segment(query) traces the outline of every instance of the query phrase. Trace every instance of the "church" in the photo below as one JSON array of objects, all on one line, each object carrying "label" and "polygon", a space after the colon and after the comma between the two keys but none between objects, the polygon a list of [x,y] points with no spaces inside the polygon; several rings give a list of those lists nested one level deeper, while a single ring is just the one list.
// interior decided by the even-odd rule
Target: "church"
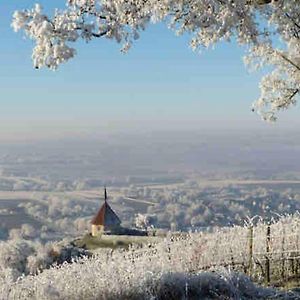
[{"label": "church", "polygon": [[119,218],[115,212],[112,209],[108,203],[107,192],[105,187],[104,192],[104,203],[101,207],[98,212],[94,217],[91,222],[91,235],[95,237],[97,236],[101,236],[104,232],[109,233],[116,233],[120,231],[120,228],[121,222]]},{"label": "church", "polygon": [[104,234],[111,235],[127,235],[142,236],[146,236],[148,232],[134,229],[125,228],[121,226],[121,220],[113,210],[108,203],[107,191],[105,186],[104,191],[104,203],[96,214],[91,221],[91,235],[94,237],[100,237]]}]

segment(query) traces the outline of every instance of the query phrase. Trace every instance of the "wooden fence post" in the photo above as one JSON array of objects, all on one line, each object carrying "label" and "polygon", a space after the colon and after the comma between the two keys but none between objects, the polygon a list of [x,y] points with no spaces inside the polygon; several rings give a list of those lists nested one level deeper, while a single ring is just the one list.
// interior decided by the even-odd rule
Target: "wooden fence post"
[{"label": "wooden fence post", "polygon": [[266,258],[265,271],[266,277],[265,279],[267,284],[271,283],[270,282],[270,256],[269,258],[270,253],[270,249],[271,233],[271,229],[269,223],[267,226],[266,244]]},{"label": "wooden fence post", "polygon": [[232,269],[234,272],[235,268],[235,264],[233,252],[231,248],[230,247],[231,259],[231,263]]},{"label": "wooden fence post", "polygon": [[[299,257],[299,237],[297,233],[296,240],[296,253],[298,254],[295,254]],[[299,269],[299,258],[296,260],[296,275],[298,275]]]},{"label": "wooden fence post", "polygon": [[282,232],[282,244],[281,248],[282,254],[281,256],[282,264],[281,268],[282,266],[281,275],[283,281],[285,278],[285,257],[284,253],[285,249],[285,230],[283,227]]},{"label": "wooden fence post", "polygon": [[248,229],[248,247],[249,245],[248,254],[249,259],[248,266],[248,274],[251,278],[252,274],[253,268],[253,225],[251,225]]}]

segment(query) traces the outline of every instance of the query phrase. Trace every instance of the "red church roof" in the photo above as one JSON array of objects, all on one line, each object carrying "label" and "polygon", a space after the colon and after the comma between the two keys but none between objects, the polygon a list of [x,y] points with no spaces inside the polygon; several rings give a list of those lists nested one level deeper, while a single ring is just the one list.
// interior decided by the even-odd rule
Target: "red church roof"
[{"label": "red church roof", "polygon": [[107,199],[106,188],[105,190],[105,201],[104,203],[98,212],[94,217],[91,222],[92,225],[103,225],[104,227],[117,226],[121,224],[121,222],[119,218],[106,201]]}]

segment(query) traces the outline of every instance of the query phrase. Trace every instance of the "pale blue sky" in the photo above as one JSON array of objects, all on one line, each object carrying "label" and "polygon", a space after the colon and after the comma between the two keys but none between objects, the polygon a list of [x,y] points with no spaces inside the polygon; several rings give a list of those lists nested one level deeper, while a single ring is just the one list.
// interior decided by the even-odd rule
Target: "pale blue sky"
[{"label": "pale blue sky", "polygon": [[[194,129],[198,130],[216,127],[261,128],[268,125],[264,124],[257,115],[250,112],[251,102],[259,96],[258,84],[259,78],[258,74],[250,74],[246,71],[241,58],[243,51],[233,44],[218,45],[214,51],[205,51],[200,55],[191,51],[188,46],[188,37],[177,37],[163,25],[150,26],[142,35],[127,55],[119,53],[120,45],[105,39],[95,40],[88,44],[81,43],[77,48],[78,54],[75,59],[63,65],[57,72],[33,69],[31,59],[32,41],[22,39],[22,33],[15,34],[10,27],[11,17],[14,10],[32,6],[36,1],[2,0],[0,4],[0,80],[0,137],[9,137],[14,140],[22,137],[72,135],[87,132],[97,132],[113,130],[125,130]],[[282,115],[278,124],[273,128],[290,127],[298,125],[299,108],[295,108],[290,112]],[[64,7],[64,1],[41,1],[50,11],[55,7]]]}]

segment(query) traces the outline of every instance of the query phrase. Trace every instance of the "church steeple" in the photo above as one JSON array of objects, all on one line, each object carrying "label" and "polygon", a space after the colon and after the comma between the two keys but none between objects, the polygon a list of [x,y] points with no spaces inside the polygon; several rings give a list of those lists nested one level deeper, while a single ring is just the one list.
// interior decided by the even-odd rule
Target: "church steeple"
[{"label": "church steeple", "polygon": [[107,193],[106,186],[104,186],[104,199],[106,203],[108,198],[107,196]]}]

